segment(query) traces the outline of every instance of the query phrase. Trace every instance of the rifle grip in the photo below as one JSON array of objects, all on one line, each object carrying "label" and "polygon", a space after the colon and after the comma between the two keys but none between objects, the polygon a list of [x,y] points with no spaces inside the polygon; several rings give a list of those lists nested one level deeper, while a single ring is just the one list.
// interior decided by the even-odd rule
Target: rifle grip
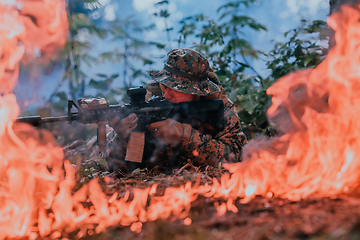
[{"label": "rifle grip", "polygon": [[106,123],[99,122],[98,124],[97,133],[97,143],[99,147],[99,151],[101,152],[105,151],[106,145]]}]

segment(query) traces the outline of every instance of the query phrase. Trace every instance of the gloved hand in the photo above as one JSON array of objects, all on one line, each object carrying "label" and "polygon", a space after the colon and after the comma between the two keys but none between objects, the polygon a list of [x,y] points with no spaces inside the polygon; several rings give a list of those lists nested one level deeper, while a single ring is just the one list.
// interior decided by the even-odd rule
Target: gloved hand
[{"label": "gloved hand", "polygon": [[130,133],[136,128],[138,124],[137,124],[139,120],[136,114],[134,113],[133,113],[128,116],[122,119],[121,120],[119,116],[114,117],[110,122],[109,120],[109,126],[113,128],[115,131],[121,138],[126,139],[128,138]]},{"label": "gloved hand", "polygon": [[183,124],[170,118],[163,121],[156,122],[149,125],[147,129],[154,132],[151,134],[161,142],[172,147],[174,147],[180,143],[182,142],[184,134],[184,124]]}]

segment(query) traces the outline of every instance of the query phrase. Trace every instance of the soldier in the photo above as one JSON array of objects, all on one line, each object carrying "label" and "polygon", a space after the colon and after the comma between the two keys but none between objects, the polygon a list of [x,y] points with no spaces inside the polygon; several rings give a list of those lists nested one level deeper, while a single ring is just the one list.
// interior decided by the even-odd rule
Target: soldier
[{"label": "soldier", "polygon": [[109,123],[115,133],[113,138],[107,146],[104,158],[106,159],[110,168],[115,169],[129,170],[139,166],[141,167],[159,165],[171,167],[178,164],[185,162],[189,159],[196,165],[216,165],[220,162],[237,162],[241,161],[241,150],[246,141],[246,137],[241,128],[239,118],[234,108],[234,104],[228,99],[223,88],[217,80],[206,58],[200,53],[191,49],[175,49],[169,52],[165,63],[163,69],[159,70],[148,70],[148,73],[154,81],[147,89],[154,93],[160,88],[164,97],[174,103],[199,100],[200,98],[207,99],[213,99],[218,98],[223,100],[224,104],[224,108],[225,128],[220,132],[214,132],[213,129],[202,126],[193,126],[187,123],[181,123],[172,119],[168,119],[163,121],[153,123],[148,126],[149,132],[146,137],[144,156],[142,163],[133,165],[127,161],[124,161],[126,155],[129,150],[129,139],[130,135],[137,125],[138,119],[136,115],[132,114],[125,118],[121,119],[117,117],[111,120]]}]

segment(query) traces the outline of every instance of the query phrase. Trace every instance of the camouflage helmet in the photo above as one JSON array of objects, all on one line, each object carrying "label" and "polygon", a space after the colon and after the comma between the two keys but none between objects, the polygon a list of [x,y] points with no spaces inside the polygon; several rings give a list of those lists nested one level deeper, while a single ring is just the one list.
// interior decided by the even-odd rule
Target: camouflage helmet
[{"label": "camouflage helmet", "polygon": [[200,53],[194,50],[186,48],[181,49],[175,49],[169,52],[165,63],[163,69],[159,70],[146,70],[152,79],[176,91],[189,94],[205,96],[220,92],[220,88],[214,83],[208,79],[209,68],[209,63],[205,57]]}]

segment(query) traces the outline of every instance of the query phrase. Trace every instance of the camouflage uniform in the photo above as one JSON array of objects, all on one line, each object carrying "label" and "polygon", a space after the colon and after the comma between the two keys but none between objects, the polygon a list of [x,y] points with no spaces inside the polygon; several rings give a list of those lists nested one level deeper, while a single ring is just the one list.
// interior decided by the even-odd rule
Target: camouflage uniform
[{"label": "camouflage uniform", "polygon": [[[213,135],[209,129],[204,128],[200,125],[192,128],[188,143],[183,145],[170,148],[158,142],[156,142],[147,148],[153,149],[154,144],[156,147],[156,152],[146,151],[145,150],[143,164],[139,165],[135,164],[130,165],[142,167],[147,167],[161,164],[169,167],[183,163],[190,159],[195,165],[216,165],[220,162],[236,162],[241,161],[241,151],[242,147],[247,141],[245,136],[241,129],[239,118],[234,109],[234,105],[226,96],[222,89],[221,99],[224,101],[224,112],[225,126],[224,130]],[[115,132],[110,132],[109,137],[113,136],[107,146],[106,151],[103,156],[111,167],[125,169],[129,168],[129,162],[124,162],[128,139],[120,138]],[[146,139],[152,138],[149,135]]]},{"label": "camouflage uniform", "polygon": [[144,155],[142,164],[135,164],[124,161],[128,142],[128,138],[122,138],[112,130],[108,135],[108,144],[106,150],[101,156],[105,158],[111,168],[129,169],[129,165],[133,167],[147,167],[157,165],[162,165],[171,167],[186,162],[189,158],[195,165],[216,165],[220,162],[236,162],[241,161],[241,151],[242,147],[246,142],[246,136],[242,131],[239,118],[234,108],[234,104],[228,99],[223,88],[212,81],[208,78],[209,69],[209,64],[205,57],[196,51],[189,49],[176,49],[169,52],[163,69],[159,70],[147,70],[153,80],[174,90],[185,93],[202,96],[206,99],[221,98],[224,103],[224,110],[225,128],[220,132],[215,132],[202,125],[192,126],[189,124],[185,124],[188,141],[174,147],[170,147],[159,142],[152,138],[151,133],[147,133]]},{"label": "camouflage uniform", "polygon": [[206,96],[221,92],[221,89],[217,85],[208,79],[208,75],[210,67],[206,58],[200,53],[190,49],[174,49],[168,53],[167,60],[164,65],[164,68],[160,70],[147,70],[148,73],[152,79],[172,89],[180,92],[195,95]]}]

